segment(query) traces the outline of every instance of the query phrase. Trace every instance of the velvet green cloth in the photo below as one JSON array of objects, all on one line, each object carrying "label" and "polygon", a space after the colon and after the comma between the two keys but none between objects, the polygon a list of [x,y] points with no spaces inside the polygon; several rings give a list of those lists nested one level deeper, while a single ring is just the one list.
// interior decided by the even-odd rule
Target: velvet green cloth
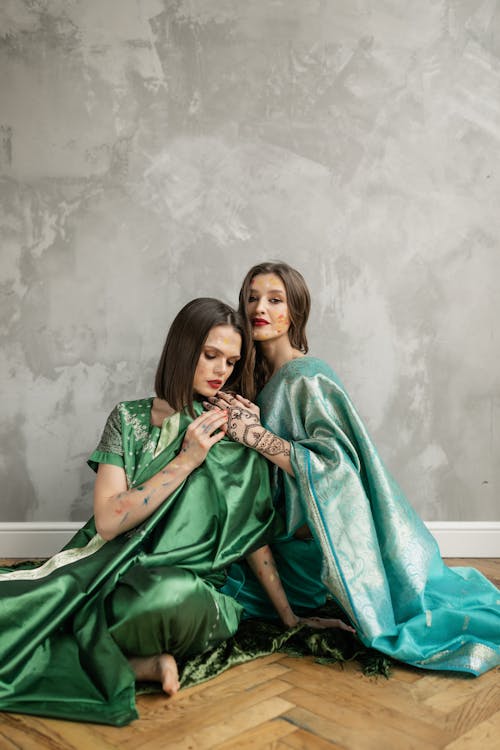
[{"label": "velvet green cloth", "polygon": [[[341,606],[364,644],[389,656],[421,668],[461,671],[477,675],[500,664],[500,591],[473,568],[449,568],[443,564],[437,544],[383,464],[361,420],[336,374],[321,360],[307,356],[287,363],[272,377],[258,397],[263,425],[291,443],[291,460],[295,478],[277,469],[274,474],[274,499],[287,523],[286,535],[273,543],[280,575],[292,607],[320,604],[329,592]],[[246,564],[234,564],[222,590],[234,597],[245,607],[245,616],[275,617],[273,611]],[[306,523],[312,531],[313,539],[305,542],[293,539],[293,532]],[[321,582],[313,577],[322,566]]]},{"label": "velvet green cloth", "polygon": [[[219,591],[230,563],[267,542],[276,532],[276,516],[270,498],[268,463],[256,453],[225,438],[214,445],[203,462],[143,524],[106,543],[96,532],[92,518],[61,551],[42,565],[27,564],[0,570],[0,709],[68,719],[123,725],[136,718],[134,676],[125,654],[145,656],[170,650],[181,662],[213,648],[236,632],[242,607]],[[129,486],[138,486],[176,457],[191,419],[185,412],[173,416],[159,428],[150,424],[152,399],[120,403],[110,415],[99,446],[88,461],[94,469],[100,461],[124,467]]]},{"label": "velvet green cloth", "polygon": [[[314,630],[302,625],[287,630],[276,620],[251,618],[242,620],[236,634],[204,654],[192,658],[182,665],[181,674],[181,687],[187,687],[208,680],[230,667],[246,662],[252,659],[278,652],[292,656],[313,656],[317,662],[324,664],[341,663],[356,660],[365,675],[390,677],[392,660],[374,649],[366,648],[354,635],[339,629]],[[329,600],[324,606],[315,610],[309,610],[307,614],[329,618],[343,617],[343,613],[333,601]],[[158,687],[148,686],[147,692],[157,691]]]}]

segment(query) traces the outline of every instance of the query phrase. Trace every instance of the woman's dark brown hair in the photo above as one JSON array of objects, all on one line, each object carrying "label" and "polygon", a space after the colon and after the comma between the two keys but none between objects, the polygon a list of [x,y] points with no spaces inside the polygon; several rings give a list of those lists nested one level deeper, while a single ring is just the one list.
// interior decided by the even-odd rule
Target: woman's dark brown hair
[{"label": "woman's dark brown hair", "polygon": [[[288,334],[289,340],[292,347],[304,353],[308,353],[308,344],[305,330],[310,311],[311,302],[309,290],[303,277],[297,270],[285,263],[279,262],[262,262],[252,267],[245,276],[239,295],[239,311],[249,327],[250,326],[246,312],[252,280],[257,276],[263,274],[275,274],[280,278],[285,286],[290,323]],[[270,374],[262,355],[259,342],[255,342],[254,355],[254,377],[255,383],[253,397],[256,391],[260,390],[269,378]]]},{"label": "woman's dark brown hair", "polygon": [[155,381],[155,390],[158,397],[165,400],[176,412],[187,406],[190,415],[194,417],[193,404],[194,397],[193,386],[195,372],[203,345],[211,329],[221,325],[229,325],[241,336],[242,342],[240,358],[224,387],[240,391],[244,395],[249,392],[248,387],[251,382],[251,374],[249,362],[249,333],[243,317],[230,306],[219,300],[212,298],[197,298],[186,304],[176,316],[169,330],[156,372]]}]

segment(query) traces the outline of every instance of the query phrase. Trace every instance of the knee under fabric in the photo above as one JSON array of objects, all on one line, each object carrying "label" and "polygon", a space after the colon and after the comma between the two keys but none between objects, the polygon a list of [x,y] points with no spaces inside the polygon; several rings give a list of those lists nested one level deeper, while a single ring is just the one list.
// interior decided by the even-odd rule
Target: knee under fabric
[{"label": "knee under fabric", "polygon": [[201,653],[234,634],[238,626],[242,609],[235,601],[221,593],[190,570],[177,567],[149,568],[138,565],[132,568],[125,574],[108,600],[107,613],[109,631],[123,652],[131,656],[149,656],[161,653],[170,653],[179,659]]}]

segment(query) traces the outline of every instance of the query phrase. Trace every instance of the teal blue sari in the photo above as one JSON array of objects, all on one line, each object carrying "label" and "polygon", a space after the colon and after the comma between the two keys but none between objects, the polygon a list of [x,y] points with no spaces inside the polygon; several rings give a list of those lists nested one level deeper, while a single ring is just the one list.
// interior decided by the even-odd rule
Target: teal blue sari
[{"label": "teal blue sari", "polygon": [[[458,671],[478,675],[500,664],[500,591],[473,568],[448,568],[442,561],[437,544],[383,464],[361,420],[335,373],[321,360],[305,356],[285,364],[263,389],[258,398],[263,425],[291,443],[291,458],[295,479],[280,470],[274,470],[274,499],[286,521],[287,533],[273,544],[281,578],[293,608],[318,607],[330,596],[341,606],[364,644],[396,659],[421,668]],[[246,565],[237,563],[230,568],[230,577],[223,589],[245,607],[245,616],[274,617],[271,609]],[[306,523],[313,536],[308,540],[294,539],[294,532]]]}]

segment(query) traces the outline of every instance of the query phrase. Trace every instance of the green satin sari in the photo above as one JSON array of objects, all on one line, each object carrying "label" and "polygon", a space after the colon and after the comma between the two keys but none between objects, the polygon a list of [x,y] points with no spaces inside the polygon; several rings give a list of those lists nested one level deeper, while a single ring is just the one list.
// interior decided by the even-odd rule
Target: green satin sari
[{"label": "green satin sari", "polygon": [[[236,632],[243,608],[219,590],[225,580],[225,567],[268,541],[276,532],[277,518],[271,505],[267,463],[258,454],[225,438],[212,447],[204,463],[191,474],[143,524],[107,543],[98,535],[92,518],[62,550],[42,565],[28,563],[0,570],[0,710],[29,713],[60,718],[123,725],[136,718],[134,677],[126,655],[146,656],[167,651],[182,662],[217,646]],[[152,399],[120,403],[109,417],[100,444],[88,461],[94,470],[100,462],[124,467],[129,487],[137,486],[158,472],[179,452],[190,417],[183,412],[165,420],[161,429],[150,424]]]}]

